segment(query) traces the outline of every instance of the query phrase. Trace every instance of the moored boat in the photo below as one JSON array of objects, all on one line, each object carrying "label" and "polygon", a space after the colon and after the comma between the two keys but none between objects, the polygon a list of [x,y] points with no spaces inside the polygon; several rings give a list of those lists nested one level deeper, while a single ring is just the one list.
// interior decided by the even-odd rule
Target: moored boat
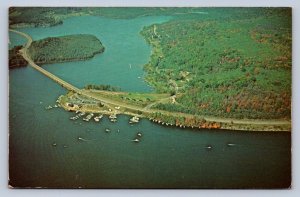
[{"label": "moored boat", "polygon": [[133,116],[130,120],[129,122],[130,124],[134,123],[138,123],[139,122],[139,118],[135,116]]},{"label": "moored boat", "polygon": [[133,139],[132,141],[137,143],[141,141],[137,138]]}]

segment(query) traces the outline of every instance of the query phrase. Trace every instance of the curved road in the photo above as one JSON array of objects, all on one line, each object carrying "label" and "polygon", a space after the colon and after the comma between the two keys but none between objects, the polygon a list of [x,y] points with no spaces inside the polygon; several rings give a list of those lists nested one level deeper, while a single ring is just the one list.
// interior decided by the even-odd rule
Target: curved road
[{"label": "curved road", "polygon": [[25,33],[10,29],[10,31],[11,31],[20,35],[26,38],[28,41],[23,49],[20,50],[21,54],[24,58],[32,67],[40,72],[50,78],[64,87],[69,90],[76,92],[81,92],[79,91],[81,90],[76,87],[63,80],[51,73],[47,71],[41,67],[34,63],[30,56],[27,54],[28,49],[33,41],[31,37],[27,34],[25,34]]},{"label": "curved road", "polygon": [[24,58],[32,67],[48,77],[53,80],[67,89],[77,93],[84,96],[100,101],[104,103],[121,106],[122,107],[139,111],[145,112],[151,112],[147,110],[145,110],[136,106],[129,105],[125,103],[121,103],[116,101],[110,100],[106,98],[101,97],[101,95],[96,95],[91,92],[88,90],[82,90],[74,86],[58,77],[39,66],[33,61],[28,53],[27,54],[28,49],[33,41],[31,37],[27,34],[26,33],[11,29],[9,29],[10,31],[18,34],[26,38],[28,41],[23,49],[19,50],[21,54]]}]

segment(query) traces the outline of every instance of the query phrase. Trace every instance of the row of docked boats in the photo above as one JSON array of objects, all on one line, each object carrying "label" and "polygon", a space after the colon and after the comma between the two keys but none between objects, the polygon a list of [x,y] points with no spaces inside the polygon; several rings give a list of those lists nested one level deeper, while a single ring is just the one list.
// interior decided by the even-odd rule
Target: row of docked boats
[{"label": "row of docked boats", "polygon": [[[90,121],[90,119],[94,117],[95,122],[99,122],[100,120],[103,116],[102,114],[97,115],[99,116],[95,116],[93,115],[95,114],[91,113],[89,114],[85,117],[82,119],[85,121]],[[78,115],[71,117],[70,116],[70,120],[76,120],[85,115],[85,112],[76,111],[76,114]]]},{"label": "row of docked boats", "polygon": [[[89,113],[86,117],[83,118],[83,120],[88,122],[89,120],[90,122],[90,118],[91,120],[93,117],[95,122],[99,122],[103,117],[103,116],[104,115],[100,114],[97,116],[96,117],[93,113]],[[76,116],[70,117],[70,120],[76,120],[85,115],[85,113],[84,112],[76,111]],[[137,123],[140,121],[140,118],[136,116],[132,116],[134,117],[130,118],[129,122],[130,124]],[[117,120],[117,115],[114,113],[110,115],[109,115],[108,119],[109,118],[111,122],[116,122]]]},{"label": "row of docked boats", "polygon": [[54,108],[57,108],[61,105],[57,104],[53,105],[55,106],[48,105],[50,106],[48,106],[44,108],[48,110]]},{"label": "row of docked boats", "polygon": [[83,116],[84,114],[85,116],[85,112],[81,112],[77,111],[76,112],[77,115],[73,117],[70,117],[70,120],[76,120]]}]

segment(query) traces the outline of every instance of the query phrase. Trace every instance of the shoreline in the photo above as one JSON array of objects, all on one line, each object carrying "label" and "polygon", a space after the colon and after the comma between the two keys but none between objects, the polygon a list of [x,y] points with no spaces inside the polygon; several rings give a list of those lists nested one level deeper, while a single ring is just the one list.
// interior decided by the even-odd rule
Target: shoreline
[{"label": "shoreline", "polygon": [[189,114],[182,114],[176,118],[183,118],[187,119],[191,117],[196,117],[203,120],[205,123],[197,124],[184,124],[184,122],[178,123],[172,123],[165,119],[175,118],[174,114],[165,111],[164,118],[158,117],[153,117],[154,113],[154,110],[146,112],[141,113],[138,109],[136,111],[128,109],[123,105],[120,110],[115,110],[115,108],[120,106],[115,104],[110,103],[105,109],[101,109],[94,106],[83,106],[79,108],[74,109],[74,107],[68,106],[68,102],[62,100],[66,100],[60,98],[64,98],[69,96],[60,96],[57,101],[61,106],[61,107],[67,111],[73,112],[78,111],[88,113],[100,113],[106,115],[119,114],[123,115],[134,116],[147,119],[152,122],[164,126],[171,127],[195,129],[199,130],[204,129],[212,129],[216,130],[219,129],[223,130],[240,131],[263,132],[261,131],[270,132],[291,132],[291,122],[286,120],[279,120],[273,119],[268,120],[238,119],[233,119],[216,117],[196,116]]}]

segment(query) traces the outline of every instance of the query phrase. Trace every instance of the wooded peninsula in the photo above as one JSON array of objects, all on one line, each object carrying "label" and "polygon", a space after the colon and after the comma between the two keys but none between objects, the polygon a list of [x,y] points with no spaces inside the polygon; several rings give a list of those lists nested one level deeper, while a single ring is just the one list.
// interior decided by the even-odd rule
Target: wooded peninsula
[{"label": "wooded peninsula", "polygon": [[[55,37],[49,37],[44,39],[38,40],[32,42],[28,51],[30,54],[33,61],[40,65],[45,64],[57,63],[62,62],[76,61],[89,59],[95,56],[96,54],[103,53],[105,49],[101,42],[98,38],[93,35],[83,34],[79,34],[75,35],[71,35]],[[28,65],[27,62],[20,56],[18,51],[24,47],[22,46],[17,46],[9,51],[9,68],[14,68]]]}]

